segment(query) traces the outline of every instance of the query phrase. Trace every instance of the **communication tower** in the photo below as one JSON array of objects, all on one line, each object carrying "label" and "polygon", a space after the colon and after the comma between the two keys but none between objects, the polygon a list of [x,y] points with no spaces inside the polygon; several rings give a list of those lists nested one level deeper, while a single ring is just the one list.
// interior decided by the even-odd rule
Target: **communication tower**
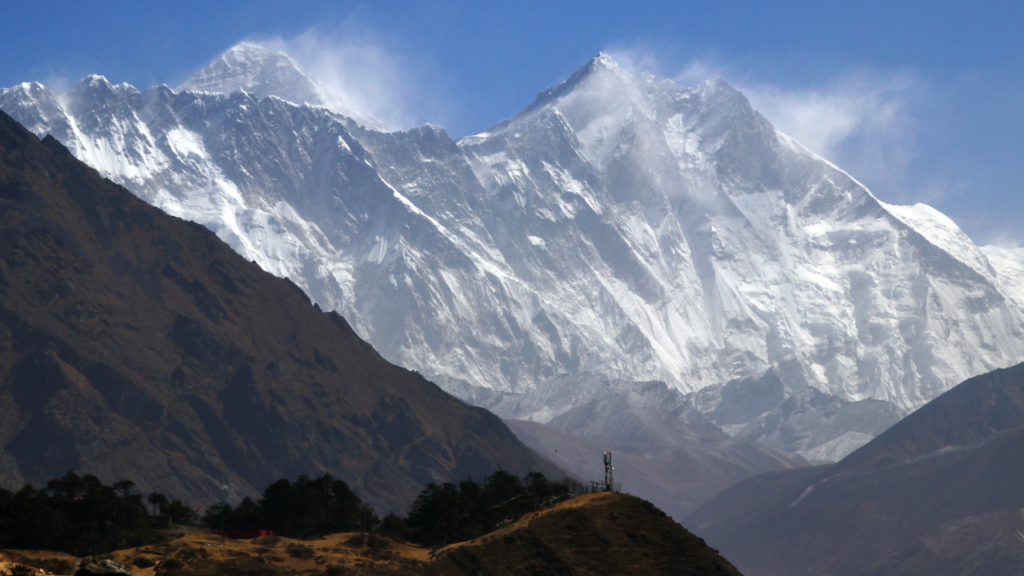
[{"label": "communication tower", "polygon": [[614,487],[612,459],[613,452],[605,451],[604,454],[605,480],[604,478],[605,491],[614,492]]}]

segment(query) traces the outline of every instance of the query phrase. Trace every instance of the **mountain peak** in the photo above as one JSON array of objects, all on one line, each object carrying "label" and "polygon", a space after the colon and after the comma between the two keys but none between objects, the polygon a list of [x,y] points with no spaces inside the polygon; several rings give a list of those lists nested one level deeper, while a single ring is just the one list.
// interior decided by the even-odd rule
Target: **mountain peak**
[{"label": "mountain peak", "polygon": [[621,70],[617,62],[609,55],[600,51],[597,55],[592,58],[588,64],[588,67],[594,68],[599,67],[616,70]]},{"label": "mountain peak", "polygon": [[231,47],[209,65],[198,72],[176,89],[182,91],[217,93],[248,92],[260,99],[274,96],[298,105],[306,104],[325,107],[354,120],[359,124],[374,130],[384,130],[385,126],[381,122],[362,112],[354,109],[336,95],[331,95],[297,62],[287,54],[253,42],[243,41]]},{"label": "mountain peak", "polygon": [[20,98],[25,101],[34,101],[45,95],[50,93],[49,88],[38,82],[35,81],[31,82],[24,82],[6,89],[0,89],[0,94],[5,94],[9,98]]},{"label": "mountain peak", "polygon": [[235,45],[225,52],[224,56],[251,57],[263,57],[275,53],[262,45],[246,41],[242,41]]},{"label": "mountain peak", "polygon": [[21,91],[32,92],[40,90],[46,87],[38,81],[32,81],[30,82],[23,82],[14,86],[9,89],[12,90],[16,90]]},{"label": "mountain peak", "polygon": [[735,95],[742,95],[742,93],[722,77],[714,77],[706,80],[697,85],[697,89],[706,94]]},{"label": "mountain peak", "polygon": [[623,70],[613,58],[600,51],[583,66],[575,71],[569,78],[557,85],[540,92],[533,103],[513,118],[521,117],[573,92],[580,86],[587,83],[588,79],[603,78],[614,78],[623,83],[632,83],[633,79],[629,73]]},{"label": "mountain peak", "polygon": [[93,87],[112,88],[112,84],[104,76],[96,74],[89,74],[80,80],[77,84],[77,86],[88,87]]},{"label": "mountain peak", "polygon": [[106,77],[96,74],[90,74],[80,80],[69,89],[69,94],[90,99],[113,97],[120,97],[138,92],[133,86],[126,83],[116,84],[111,83]]},{"label": "mountain peak", "polygon": [[612,57],[605,53],[600,52],[588,61],[588,63],[576,71],[564,84],[570,84],[575,85],[590,77],[611,74],[624,79],[628,79],[632,80],[632,76],[620,67],[618,63]]},{"label": "mountain peak", "polygon": [[271,50],[261,45],[249,42],[242,42],[232,47],[181,85],[178,90],[216,93],[249,92],[261,99],[273,95],[297,104],[327,105],[327,100],[322,89],[301,66],[285,53]]}]

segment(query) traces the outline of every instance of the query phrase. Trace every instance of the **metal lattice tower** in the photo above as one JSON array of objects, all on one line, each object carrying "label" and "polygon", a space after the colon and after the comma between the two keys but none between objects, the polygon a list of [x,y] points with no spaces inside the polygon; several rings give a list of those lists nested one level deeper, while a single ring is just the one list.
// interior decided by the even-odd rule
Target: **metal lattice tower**
[{"label": "metal lattice tower", "polygon": [[614,492],[614,487],[612,459],[613,452],[605,451],[604,456],[605,478],[604,477],[605,491]]}]

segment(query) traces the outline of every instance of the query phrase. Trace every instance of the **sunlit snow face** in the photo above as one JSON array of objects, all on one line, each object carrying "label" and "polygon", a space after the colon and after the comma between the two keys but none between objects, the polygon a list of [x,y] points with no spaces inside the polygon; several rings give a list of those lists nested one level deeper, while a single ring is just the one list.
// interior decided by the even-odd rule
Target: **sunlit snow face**
[{"label": "sunlit snow face", "polygon": [[645,94],[634,78],[606,57],[600,57],[592,64],[595,69],[569,94],[559,100],[553,107],[563,115],[581,143],[585,157],[596,167],[600,167],[616,145],[618,136],[632,117],[639,116],[646,119],[651,118],[651,110]]},{"label": "sunlit snow face", "polygon": [[[315,74],[311,74],[289,55],[280,50],[286,45],[282,40],[268,41],[267,45],[243,42],[233,47],[181,85],[178,90],[227,94],[240,91],[252,93],[258,99],[275,96],[292,103],[326,107],[371,129],[384,130],[385,126],[356,105],[344,92],[331,84],[326,85]],[[300,44],[306,47],[307,56],[317,65],[320,73],[329,73],[330,68],[323,65],[323,53],[314,51],[305,44]],[[321,58],[313,59],[312,54],[319,54]]]},{"label": "sunlit snow face", "polygon": [[[687,88],[632,76],[599,58],[575,84],[550,91],[549,98],[494,129],[455,145],[437,129],[382,134],[354,130],[326,110],[248,94],[214,95],[103,86],[96,77],[88,80],[105,99],[52,105],[40,90],[6,91],[5,103],[67,143],[73,152],[165,210],[202,223],[274,274],[289,276],[324,307],[340,310],[386,357],[444,381],[505,390],[526,390],[557,374],[592,370],[632,380],[660,379],[681,390],[693,390],[781,365],[787,382],[806,382],[851,399],[875,397],[914,407],[981,366],[1001,365],[1021,355],[1015,335],[1021,315],[989,294],[1015,284],[985,271],[983,255],[950,223],[922,210],[903,211],[879,204],[862,185],[770,127],[723,81]],[[935,250],[951,255],[954,273],[933,267]]]}]

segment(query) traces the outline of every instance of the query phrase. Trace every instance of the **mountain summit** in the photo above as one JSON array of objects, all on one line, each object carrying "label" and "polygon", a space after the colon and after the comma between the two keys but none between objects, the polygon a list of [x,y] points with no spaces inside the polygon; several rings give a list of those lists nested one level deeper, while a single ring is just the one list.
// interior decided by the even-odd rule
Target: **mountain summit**
[{"label": "mountain summit", "polygon": [[969,375],[1013,362],[1024,354],[1024,317],[991,268],[978,266],[986,257],[964,234],[933,234],[948,227],[946,218],[933,211],[884,205],[856,180],[782,134],[752,108],[744,96],[720,79],[689,88],[648,76],[635,78],[602,54],[520,114],[483,133],[459,141],[478,178],[500,208],[501,235],[495,240],[532,287],[565,280],[545,293],[560,318],[590,318],[586,327],[565,330],[592,340],[580,349],[599,350],[613,338],[620,350],[629,349],[627,373],[645,372],[637,363],[662,367],[649,377],[677,382],[682,389],[699,389],[774,366],[791,390],[808,385],[850,400],[878,398],[912,409],[958,381],[951,374]]},{"label": "mountain summit", "polygon": [[[696,404],[707,413],[716,412],[726,383],[728,398],[772,369],[781,383],[772,407],[797,394],[808,407],[826,394],[823,405],[868,401],[888,403],[887,415],[914,409],[970,376],[1024,360],[1024,305],[1019,298],[1021,266],[1015,253],[984,252],[943,215],[923,206],[899,207],[883,203],[854,178],[778,131],[736,90],[720,79],[689,88],[647,75],[634,77],[602,53],[524,110],[488,130],[455,143],[436,126],[389,133],[364,129],[328,109],[268,96],[276,78],[297,77],[295,89],[310,95],[308,77],[285,56],[243,44],[176,91],[161,86],[140,92],[125,87],[55,96],[39,84],[0,91],[0,106],[39,134],[52,133],[78,156],[155,206],[209,227],[239,252],[277,275],[290,277],[324,308],[340,311],[385,358],[423,373],[465,399],[498,404],[505,395],[529,395],[555,380],[584,373],[625,382],[661,381],[680,393],[702,393]],[[781,449],[804,452],[852,430],[861,444],[877,431],[874,425],[844,430],[835,422],[830,434],[778,434]],[[750,413],[751,422],[728,422],[736,434],[762,434],[767,416]],[[821,414],[800,424],[819,428],[830,418]]]},{"label": "mountain summit", "polygon": [[273,95],[298,104],[327,106],[327,98],[320,86],[291,58],[284,53],[272,51],[254,43],[242,42],[232,47],[213,62],[184,82],[178,89],[182,91],[198,91],[216,93],[227,93],[244,90],[253,94],[260,99]]},{"label": "mountain summit", "polygon": [[228,50],[206,67],[195,74],[178,87],[179,91],[203,92],[226,94],[239,91],[249,92],[259,99],[275,96],[293,103],[327,107],[369,128],[385,129],[380,122],[353,108],[335,95],[331,94],[292,58],[283,52],[271,50],[261,45],[249,42],[241,42]]}]

